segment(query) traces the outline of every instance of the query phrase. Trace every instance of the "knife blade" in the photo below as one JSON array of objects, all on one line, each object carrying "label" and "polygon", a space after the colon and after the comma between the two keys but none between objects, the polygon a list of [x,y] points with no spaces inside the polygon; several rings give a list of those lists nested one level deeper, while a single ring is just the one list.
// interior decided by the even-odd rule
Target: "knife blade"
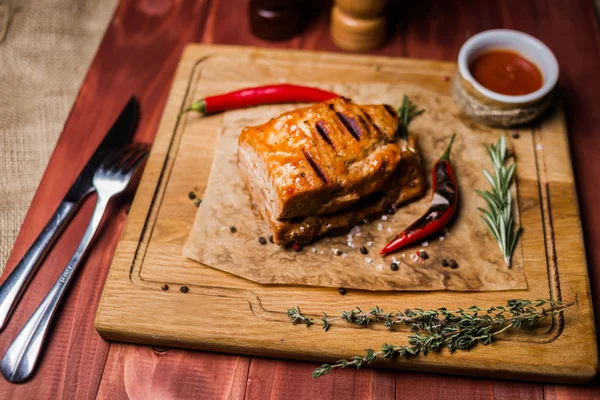
[{"label": "knife blade", "polygon": [[82,170],[43,230],[11,273],[0,287],[0,331],[2,330],[20,298],[25,288],[44,257],[64,228],[79,208],[85,198],[94,191],[92,182],[95,171],[107,154],[114,149],[121,147],[132,141],[139,119],[139,103],[135,96],[132,96],[96,150]]}]

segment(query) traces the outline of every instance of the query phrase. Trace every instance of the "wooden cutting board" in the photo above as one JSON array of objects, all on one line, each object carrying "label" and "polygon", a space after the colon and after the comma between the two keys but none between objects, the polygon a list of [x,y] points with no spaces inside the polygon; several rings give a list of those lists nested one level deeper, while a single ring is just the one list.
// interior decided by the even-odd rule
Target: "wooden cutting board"
[{"label": "wooden cutting board", "polygon": [[[469,352],[439,353],[378,363],[382,367],[558,382],[580,382],[589,380],[595,375],[598,363],[589,282],[563,112],[558,106],[539,125],[519,130],[520,138],[513,143],[521,166],[517,171],[519,215],[525,230],[522,237],[523,257],[528,289],[490,292],[372,292],[351,290],[343,297],[336,289],[279,285],[262,285],[195,262],[181,254],[197,210],[187,195],[190,190],[202,194],[209,176],[214,147],[222,127],[223,114],[206,117],[186,116],[178,120],[178,113],[195,99],[243,87],[283,81],[296,83],[313,82],[317,84],[402,83],[428,91],[434,96],[449,97],[450,78],[457,70],[454,63],[393,58],[219,46],[190,45],[183,54],[157,136],[106,283],[96,318],[96,327],[103,337],[110,340],[248,354],[325,361],[332,361],[364,353],[365,348],[378,348],[385,343],[403,343],[410,332],[404,329],[392,333],[380,327],[364,329],[340,323],[326,333],[317,326],[307,328],[291,324],[285,312],[298,304],[304,312],[318,318],[323,310],[330,315],[359,306],[364,309],[377,305],[385,309],[456,307],[503,305],[511,298],[550,298],[577,302],[577,305],[532,331],[520,331],[504,336],[490,346],[478,346]],[[490,129],[473,125],[477,129]]]}]

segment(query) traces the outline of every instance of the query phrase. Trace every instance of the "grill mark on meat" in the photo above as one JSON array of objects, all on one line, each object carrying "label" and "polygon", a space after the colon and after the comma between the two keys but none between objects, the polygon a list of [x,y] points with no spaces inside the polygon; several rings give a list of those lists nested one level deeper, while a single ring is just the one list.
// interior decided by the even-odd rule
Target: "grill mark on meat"
[{"label": "grill mark on meat", "polygon": [[317,122],[315,126],[316,129],[319,134],[330,146],[334,147],[334,146],[329,135],[327,128],[325,125],[324,121],[320,120],[322,121]]},{"label": "grill mark on meat", "polygon": [[369,125],[373,127],[379,136],[381,136],[381,131],[379,127],[373,122],[371,117],[368,113],[364,112],[364,114],[366,118],[368,121]]},{"label": "grill mark on meat", "polygon": [[362,130],[360,126],[355,119],[344,114],[340,112],[336,112],[336,114],[346,128],[353,137],[358,141],[362,135]]},{"label": "grill mark on meat", "polygon": [[397,112],[394,109],[394,108],[387,104],[384,104],[384,107],[385,109],[392,117],[397,118],[398,116]]},{"label": "grill mark on meat", "polygon": [[[369,129],[369,125],[361,115],[357,115],[362,127],[363,126],[366,127],[366,133],[368,134],[372,131]],[[361,113],[363,113],[361,109]],[[373,125],[372,123],[371,125]]]},{"label": "grill mark on meat", "polygon": [[303,147],[302,151],[306,159],[309,163],[317,175],[323,182],[323,183],[327,183],[327,179],[324,172],[314,159],[310,153],[304,148]]}]

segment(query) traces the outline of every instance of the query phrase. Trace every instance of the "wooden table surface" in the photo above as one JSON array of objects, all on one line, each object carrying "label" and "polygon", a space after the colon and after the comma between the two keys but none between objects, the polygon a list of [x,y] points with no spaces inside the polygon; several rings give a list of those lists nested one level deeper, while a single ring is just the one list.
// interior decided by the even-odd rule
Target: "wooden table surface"
[{"label": "wooden table surface", "polygon": [[[102,288],[126,215],[128,199],[114,206],[112,219],[106,223],[57,316],[45,353],[36,374],[28,383],[13,385],[0,378],[0,398],[109,398],[156,399],[160,398],[305,399],[328,398],[465,399],[570,399],[589,398],[600,395],[599,385],[567,386],[368,369],[360,370],[339,370],[318,380],[311,379],[311,371],[319,364],[104,342],[93,328],[93,321]],[[136,139],[150,143],[155,136],[181,50],[186,43],[195,42],[338,51],[328,35],[328,4],[316,9],[313,21],[302,34],[291,40],[273,44],[256,39],[249,32],[246,1],[170,0],[121,0],[82,87],[14,247],[4,277],[11,270],[38,234],[128,98],[134,93],[141,99],[142,116]],[[509,28],[528,32],[548,44],[560,62],[560,81],[566,100],[571,149],[576,176],[593,293],[596,298],[600,293],[600,237],[600,210],[597,206],[597,184],[600,180],[600,115],[600,82],[597,73],[600,57],[598,20],[591,0],[498,0],[449,2],[439,1],[397,1],[393,11],[395,30],[385,46],[372,53],[392,56],[455,60],[461,44],[471,35],[486,29]],[[30,285],[9,325],[1,334],[0,349],[2,353],[47,292],[76,247],[92,212],[93,199],[88,199],[81,211],[63,234]],[[596,315],[600,310],[600,301],[595,302]]]}]

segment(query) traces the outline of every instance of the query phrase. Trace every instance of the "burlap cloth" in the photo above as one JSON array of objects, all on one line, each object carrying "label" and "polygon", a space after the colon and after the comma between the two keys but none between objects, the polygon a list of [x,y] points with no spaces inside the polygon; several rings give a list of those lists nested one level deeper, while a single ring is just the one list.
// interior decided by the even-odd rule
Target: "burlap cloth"
[{"label": "burlap cloth", "polygon": [[61,132],[87,70],[113,14],[117,0],[8,0],[9,6],[5,0],[0,0],[0,37],[6,20],[3,16],[7,8],[11,9],[9,22],[5,37],[0,43],[0,272],[4,269],[8,257],[56,142]]}]

